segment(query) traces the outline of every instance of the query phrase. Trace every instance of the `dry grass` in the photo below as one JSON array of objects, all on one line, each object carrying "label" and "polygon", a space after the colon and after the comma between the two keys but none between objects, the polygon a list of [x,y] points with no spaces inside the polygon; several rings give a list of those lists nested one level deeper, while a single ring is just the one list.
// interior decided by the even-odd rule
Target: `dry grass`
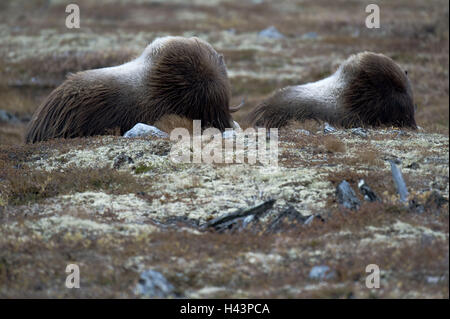
[{"label": "dry grass", "polygon": [[22,167],[19,169],[4,169],[0,170],[0,177],[5,181],[2,183],[6,189],[6,194],[2,194],[3,199],[9,204],[14,205],[24,204],[55,196],[86,191],[88,190],[97,191],[101,190],[110,193],[121,194],[134,193],[142,189],[130,173],[119,172],[112,169],[82,169],[74,168],[56,172],[34,171],[26,167]]},{"label": "dry grass", "polygon": [[345,144],[336,137],[332,136],[325,136],[323,140],[323,145],[328,153],[345,153],[346,149],[346,148]]}]

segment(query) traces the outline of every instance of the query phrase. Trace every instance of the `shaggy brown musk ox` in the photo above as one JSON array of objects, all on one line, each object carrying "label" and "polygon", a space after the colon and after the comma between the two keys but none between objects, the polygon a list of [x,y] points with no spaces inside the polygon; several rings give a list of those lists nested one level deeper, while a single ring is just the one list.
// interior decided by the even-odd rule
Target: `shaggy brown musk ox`
[{"label": "shaggy brown musk ox", "polygon": [[328,77],[319,81],[302,85],[286,87],[277,91],[250,112],[247,121],[256,126],[263,126],[269,128],[279,128],[286,125],[291,119],[300,121],[310,119],[326,121],[333,125],[344,127],[369,126],[369,127],[390,126],[416,128],[416,123],[414,117],[415,109],[411,85],[406,73],[391,59],[385,55],[368,52],[363,52],[351,56],[344,62],[340,66],[335,73]]},{"label": "shaggy brown musk ox", "polygon": [[197,38],[165,37],[155,39],[138,58],[122,65],[80,72],[71,75],[45,99],[36,111],[27,129],[26,141],[30,143],[56,138],[68,138],[107,134],[110,130],[119,129],[122,134],[139,122],[152,124],[166,114],[175,114],[191,119],[202,120],[202,127],[215,127],[221,130],[233,127],[230,112],[237,110],[229,107],[230,99],[230,86],[225,63],[222,55],[217,53],[208,43]]}]

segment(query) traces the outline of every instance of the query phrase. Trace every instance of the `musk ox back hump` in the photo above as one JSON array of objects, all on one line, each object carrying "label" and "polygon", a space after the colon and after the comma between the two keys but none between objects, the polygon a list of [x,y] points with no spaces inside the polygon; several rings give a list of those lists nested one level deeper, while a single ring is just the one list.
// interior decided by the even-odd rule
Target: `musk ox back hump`
[{"label": "musk ox back hump", "polygon": [[202,127],[215,127],[221,130],[232,127],[229,108],[230,98],[230,86],[223,57],[216,52],[212,47],[198,39],[188,39],[168,42],[156,60],[152,65],[147,82],[152,104],[152,110],[155,114],[155,121],[166,114],[175,114],[202,121]]},{"label": "musk ox back hump", "polygon": [[385,55],[368,52],[364,52],[357,56],[358,59],[357,66],[351,65],[352,69],[348,85],[344,91],[342,96],[342,100],[344,113],[342,123],[345,126],[350,126],[363,124],[373,126],[385,125],[404,126],[415,128],[416,124],[414,117],[414,103],[411,85],[406,74],[395,62]]}]

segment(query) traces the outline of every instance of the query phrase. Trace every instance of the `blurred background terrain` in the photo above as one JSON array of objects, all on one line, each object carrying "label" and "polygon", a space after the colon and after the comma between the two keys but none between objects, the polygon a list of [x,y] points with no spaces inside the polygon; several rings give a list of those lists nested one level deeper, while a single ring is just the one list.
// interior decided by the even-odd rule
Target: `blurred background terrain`
[{"label": "blurred background terrain", "polygon": [[[331,1],[327,0],[277,1],[250,0],[138,1],[111,0],[107,1],[81,0],[77,2],[80,8],[81,29],[67,29],[65,8],[69,1],[51,0],[17,0],[0,2],[0,108],[19,121],[2,121],[0,128],[0,143],[20,143],[25,124],[44,97],[65,79],[66,75],[71,72],[120,64],[138,55],[155,37],[167,35],[197,36],[211,43],[217,50],[225,55],[233,90],[233,104],[238,104],[243,97],[247,98],[246,108],[235,117],[239,122],[244,114],[272,91],[283,86],[318,80],[334,72],[338,64],[354,53],[366,50],[385,53],[407,70],[413,84],[415,98],[418,106],[417,121],[420,126],[435,132],[448,132],[449,104],[449,45],[448,2],[444,0],[426,1],[375,1],[380,7],[381,29],[367,29],[364,24],[366,16],[365,7],[374,1]],[[259,33],[272,27],[271,32]]]}]

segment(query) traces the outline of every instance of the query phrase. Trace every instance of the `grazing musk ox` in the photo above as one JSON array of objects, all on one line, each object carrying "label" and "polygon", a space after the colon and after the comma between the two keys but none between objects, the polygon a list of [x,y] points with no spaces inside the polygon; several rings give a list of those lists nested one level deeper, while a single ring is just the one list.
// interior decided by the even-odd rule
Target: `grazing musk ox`
[{"label": "grazing musk ox", "polygon": [[197,38],[164,37],[155,39],[138,58],[122,65],[80,72],[71,75],[45,99],[35,112],[26,132],[26,141],[30,143],[56,138],[70,138],[84,136],[102,135],[118,128],[122,134],[139,122],[151,124],[168,114],[174,114],[188,118],[202,120],[202,127],[215,127],[221,130],[233,127],[230,113],[240,108],[230,108],[230,86],[225,63],[222,55],[217,53],[208,43]]},{"label": "grazing musk ox", "polygon": [[258,105],[247,117],[247,121],[256,126],[273,127],[279,128],[286,125],[291,120],[303,121],[309,119],[326,121],[334,125],[344,127],[369,126],[373,127],[382,126],[392,126],[416,128],[416,124],[414,116],[415,108],[411,85],[406,73],[391,59],[385,55],[368,52],[363,52],[351,56],[344,62],[340,66],[335,73],[328,77],[319,81],[302,85],[286,87],[277,91]]}]

